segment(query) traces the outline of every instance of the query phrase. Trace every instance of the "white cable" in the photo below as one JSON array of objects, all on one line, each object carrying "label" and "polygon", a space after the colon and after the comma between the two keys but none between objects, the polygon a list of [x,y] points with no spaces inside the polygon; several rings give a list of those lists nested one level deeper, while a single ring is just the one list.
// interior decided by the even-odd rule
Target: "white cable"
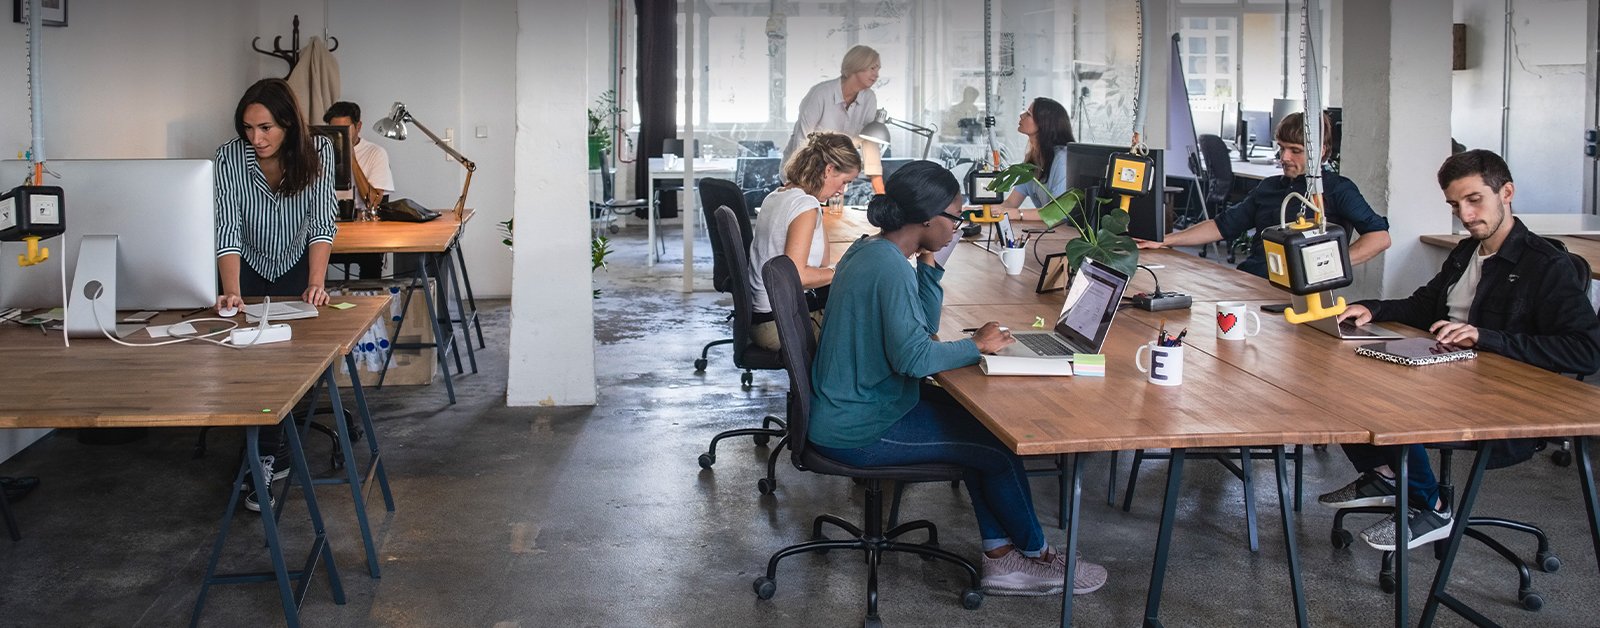
[{"label": "white cable", "polygon": [[133,343],[125,341],[117,337],[109,331],[98,315],[98,310],[91,299],[89,306],[97,327],[106,338],[120,345],[132,347],[152,347],[169,345],[198,340],[236,349],[240,349],[250,345],[238,346],[215,340],[211,337],[231,331],[239,326],[235,321],[219,318],[203,318],[188,322],[215,321],[231,324],[231,327],[200,335],[173,335],[174,339],[149,343]]}]

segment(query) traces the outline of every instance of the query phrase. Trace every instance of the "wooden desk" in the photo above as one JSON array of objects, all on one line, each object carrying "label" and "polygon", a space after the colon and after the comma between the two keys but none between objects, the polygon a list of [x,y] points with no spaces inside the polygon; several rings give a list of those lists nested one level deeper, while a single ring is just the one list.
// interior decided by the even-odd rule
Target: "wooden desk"
[{"label": "wooden desk", "polygon": [[417,223],[390,221],[354,221],[337,223],[337,231],[332,248],[333,254],[356,253],[430,253],[439,254],[447,251],[464,226],[476,214],[474,209],[468,207],[458,221],[454,211],[446,211],[432,221]]},{"label": "wooden desk", "polygon": [[[1037,251],[1030,245],[1022,274],[1013,276],[1005,274],[997,256],[976,244],[964,244],[947,259],[944,281],[946,305],[1022,304],[1041,303],[1060,307],[1064,294],[1060,291],[1042,294],[1034,294],[1041,268],[1036,258],[1057,250],[1043,249],[1053,243],[1046,239]],[[1290,294],[1274,287],[1266,280],[1181,252],[1158,249],[1140,251],[1140,264],[1160,267],[1153,270],[1159,276],[1163,290],[1187,293],[1195,302],[1208,302],[1238,300],[1266,300],[1286,303]],[[1131,279],[1126,294],[1154,291],[1155,282],[1150,273],[1140,270]]]},{"label": "wooden desk", "polygon": [[[1600,236],[1545,236],[1561,241],[1566,245],[1569,252],[1574,253],[1584,258],[1590,265],[1592,279],[1600,279],[1600,240],[1593,239]],[[1453,249],[1462,240],[1469,236],[1462,234],[1438,234],[1420,236],[1423,243],[1449,250]]]}]

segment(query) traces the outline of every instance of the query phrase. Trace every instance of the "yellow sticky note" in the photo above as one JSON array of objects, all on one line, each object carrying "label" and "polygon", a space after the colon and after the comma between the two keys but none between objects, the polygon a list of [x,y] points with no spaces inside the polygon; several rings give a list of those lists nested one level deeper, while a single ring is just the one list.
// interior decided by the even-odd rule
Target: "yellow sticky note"
[{"label": "yellow sticky note", "polygon": [[356,305],[352,303],[346,302],[340,302],[342,303],[330,304],[329,307],[340,310],[344,310],[349,309],[356,307]]},{"label": "yellow sticky note", "polygon": [[1036,319],[1032,326],[1035,328],[1045,328],[1045,322],[1043,318],[1036,316]]}]

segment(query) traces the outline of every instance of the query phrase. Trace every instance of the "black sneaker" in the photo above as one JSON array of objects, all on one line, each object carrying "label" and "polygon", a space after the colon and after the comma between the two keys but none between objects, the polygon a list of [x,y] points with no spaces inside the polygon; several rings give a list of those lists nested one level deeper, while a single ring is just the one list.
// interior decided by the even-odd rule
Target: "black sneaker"
[{"label": "black sneaker", "polygon": [[1319,496],[1318,500],[1323,506],[1339,509],[1380,506],[1393,506],[1395,502],[1395,480],[1385,478],[1374,472],[1369,472],[1363,474],[1353,482],[1337,490]]},{"label": "black sneaker", "polygon": [[[263,468],[271,470],[270,479],[268,483],[269,501],[271,506],[276,507],[276,499],[271,494],[271,485],[273,481],[281,480],[289,475],[290,467],[286,456],[261,455],[261,464]],[[244,504],[246,509],[255,512],[260,512],[260,506],[257,495],[253,488],[251,473],[247,470],[244,477],[243,490],[247,491]]]},{"label": "black sneaker", "polygon": [[[1453,517],[1450,511],[1435,511],[1430,508],[1411,509],[1408,518],[1411,536],[1407,549],[1413,549],[1429,543],[1447,538],[1451,532],[1453,525]],[[1396,546],[1396,527],[1393,515],[1369,527],[1359,534],[1373,548],[1383,551],[1393,551]]]}]

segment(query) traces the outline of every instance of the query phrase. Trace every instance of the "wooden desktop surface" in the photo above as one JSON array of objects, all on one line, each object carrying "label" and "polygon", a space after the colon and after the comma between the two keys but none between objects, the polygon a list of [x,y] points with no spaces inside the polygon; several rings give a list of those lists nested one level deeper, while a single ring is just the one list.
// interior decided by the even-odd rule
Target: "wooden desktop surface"
[{"label": "wooden desktop surface", "polygon": [[475,211],[467,207],[459,221],[453,210],[444,210],[438,218],[427,222],[417,223],[390,221],[354,221],[337,223],[337,230],[332,249],[332,253],[441,253],[447,250],[451,242],[456,238],[464,224],[472,219]]},{"label": "wooden desktop surface", "polygon": [[[317,318],[289,321],[295,335],[291,341],[236,350],[198,341],[155,347],[125,347],[105,339],[74,338],[71,347],[63,347],[59,331],[43,335],[33,329],[7,327],[0,330],[0,360],[11,366],[0,373],[0,389],[8,391],[0,401],[0,428],[74,428],[274,425],[311,387],[329,366],[353,345],[388,308],[389,296],[339,298],[358,305],[345,311],[324,308]],[[181,312],[167,312],[156,318],[153,324],[169,324],[181,320]],[[155,342],[142,332],[125,339],[130,342]]]},{"label": "wooden desktop surface", "polygon": [[[1272,443],[1313,443],[1367,442],[1367,432],[1316,406],[1303,402],[1297,395],[1256,378],[1204,352],[1186,352],[1181,387],[1152,385],[1133,363],[1136,349],[1155,339],[1155,330],[1136,323],[1115,323],[1102,351],[1107,356],[1106,377],[989,377],[973,366],[937,374],[936,379],[979,418],[995,435],[1021,456],[1146,448],[1258,445]],[[1036,306],[945,306],[940,326],[940,338],[961,338],[961,330],[993,319],[1016,330],[1028,329],[1036,315],[1052,321],[1055,313]]]},{"label": "wooden desktop surface", "polygon": [[[1600,236],[1546,236],[1561,241],[1566,245],[1569,252],[1577,254],[1590,263],[1592,279],[1600,279],[1600,240],[1593,239]],[[1452,249],[1462,240],[1469,236],[1462,234],[1436,234],[1420,236],[1423,243],[1446,249]]]}]

